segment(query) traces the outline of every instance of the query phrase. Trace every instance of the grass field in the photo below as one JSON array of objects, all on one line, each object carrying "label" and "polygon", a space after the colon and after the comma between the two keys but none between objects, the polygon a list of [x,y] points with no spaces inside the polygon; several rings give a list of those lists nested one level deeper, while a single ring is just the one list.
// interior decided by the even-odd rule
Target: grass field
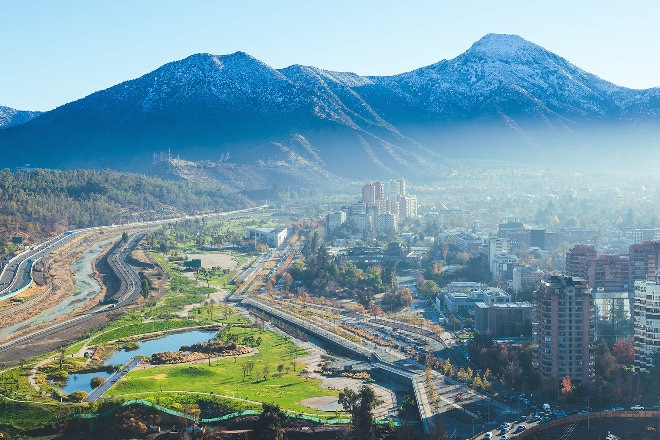
[{"label": "grass field", "polygon": [[[239,341],[250,335],[263,338],[257,355],[213,361],[210,367],[206,364],[163,366],[132,372],[110,389],[106,396],[129,395],[135,393],[175,391],[203,392],[260,402],[277,403],[284,409],[313,414],[323,414],[300,405],[300,401],[308,397],[337,395],[338,391],[321,388],[319,381],[303,378],[298,374],[304,366],[297,362],[294,372],[292,361],[306,353],[290,341],[276,333],[252,328],[232,328],[232,332],[239,334]],[[253,362],[251,372],[244,377],[243,372],[245,365]]]}]

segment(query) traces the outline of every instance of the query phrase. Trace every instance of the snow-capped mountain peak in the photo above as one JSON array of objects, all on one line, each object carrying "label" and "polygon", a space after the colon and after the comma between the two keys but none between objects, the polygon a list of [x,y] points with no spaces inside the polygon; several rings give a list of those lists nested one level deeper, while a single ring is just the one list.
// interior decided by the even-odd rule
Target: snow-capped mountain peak
[{"label": "snow-capped mountain peak", "polygon": [[480,55],[487,58],[502,59],[509,59],[533,52],[539,53],[546,52],[543,48],[528,41],[517,35],[499,34],[488,34],[472,45],[466,53],[473,55]]}]

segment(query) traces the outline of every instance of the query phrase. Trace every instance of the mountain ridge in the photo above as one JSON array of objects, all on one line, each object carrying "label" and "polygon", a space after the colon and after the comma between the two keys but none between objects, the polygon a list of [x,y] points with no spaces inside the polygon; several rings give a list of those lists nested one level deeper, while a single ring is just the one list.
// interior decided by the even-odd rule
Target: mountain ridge
[{"label": "mountain ridge", "polygon": [[[362,76],[349,72],[334,72],[310,66],[294,65],[277,70],[241,51],[228,55],[196,54],[164,65],[151,72],[54,109],[24,123],[0,130],[0,144],[9,151],[4,166],[28,162],[48,168],[107,167],[130,171],[148,169],[158,152],[173,150],[189,163],[207,161],[249,167],[284,184],[315,181],[294,174],[295,164],[315,175],[320,184],[350,179],[415,174],[425,181],[445,170],[450,162],[468,157],[505,160],[546,161],[555,154],[582,154],[576,159],[615,152],[622,139],[611,138],[601,145],[584,148],[592,131],[600,127],[624,127],[628,134],[641,132],[653,139],[660,114],[660,88],[637,90],[617,86],[583,70],[559,56],[516,35],[488,34],[455,58],[392,76]],[[639,140],[641,150],[649,139]]]}]

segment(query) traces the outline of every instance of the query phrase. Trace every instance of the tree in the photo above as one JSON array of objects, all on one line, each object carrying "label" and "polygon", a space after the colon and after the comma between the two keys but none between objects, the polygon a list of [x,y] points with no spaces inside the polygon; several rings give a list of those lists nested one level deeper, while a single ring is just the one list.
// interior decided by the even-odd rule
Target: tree
[{"label": "tree", "polygon": [[370,308],[370,313],[376,318],[383,315],[383,311],[381,307],[377,305],[373,304]]},{"label": "tree", "polygon": [[144,299],[148,299],[147,298],[149,294],[150,287],[149,286],[149,281],[145,278],[143,278],[141,282],[141,293]]},{"label": "tree", "polygon": [[352,418],[352,427],[358,439],[363,440],[374,440],[373,421],[374,421],[372,411],[378,404],[379,400],[371,387],[364,385],[357,392],[351,389],[347,388],[340,392],[338,402],[342,405],[343,409],[351,414]]},{"label": "tree", "polygon": [[568,399],[571,395],[573,391],[573,387],[571,378],[569,376],[565,376],[567,377],[562,378],[561,385],[561,393],[564,399]]},{"label": "tree", "polygon": [[435,281],[431,280],[425,280],[421,283],[417,285],[419,294],[428,298],[432,299],[437,296],[440,292],[440,288]]},{"label": "tree", "polygon": [[624,364],[632,364],[634,360],[634,346],[632,341],[619,340],[615,342],[612,348],[612,352],[615,357],[619,363]]},{"label": "tree", "polygon": [[84,401],[88,396],[87,392],[81,390],[77,390],[68,395],[68,397],[71,401],[79,403]]},{"label": "tree", "polygon": [[273,405],[266,403],[262,404],[263,409],[261,413],[255,430],[258,439],[267,440],[282,440],[284,437],[284,433],[282,429],[282,424],[286,417],[285,413],[281,409],[279,405]]}]

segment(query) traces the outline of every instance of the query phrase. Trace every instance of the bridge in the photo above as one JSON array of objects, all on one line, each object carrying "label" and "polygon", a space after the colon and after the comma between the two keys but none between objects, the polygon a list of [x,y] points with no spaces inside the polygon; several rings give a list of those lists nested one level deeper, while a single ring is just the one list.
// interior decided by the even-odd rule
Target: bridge
[{"label": "bridge", "polygon": [[246,306],[259,310],[264,313],[296,326],[304,331],[341,349],[348,352],[361,359],[370,361],[373,367],[389,374],[397,376],[410,384],[414,392],[420,417],[425,434],[432,435],[437,433],[435,419],[440,415],[429,394],[424,375],[424,366],[415,362],[406,362],[404,366],[400,365],[403,358],[385,350],[377,348],[372,349],[364,345],[355,343],[311,322],[301,319],[263,302],[253,297],[247,297],[241,303]]}]

